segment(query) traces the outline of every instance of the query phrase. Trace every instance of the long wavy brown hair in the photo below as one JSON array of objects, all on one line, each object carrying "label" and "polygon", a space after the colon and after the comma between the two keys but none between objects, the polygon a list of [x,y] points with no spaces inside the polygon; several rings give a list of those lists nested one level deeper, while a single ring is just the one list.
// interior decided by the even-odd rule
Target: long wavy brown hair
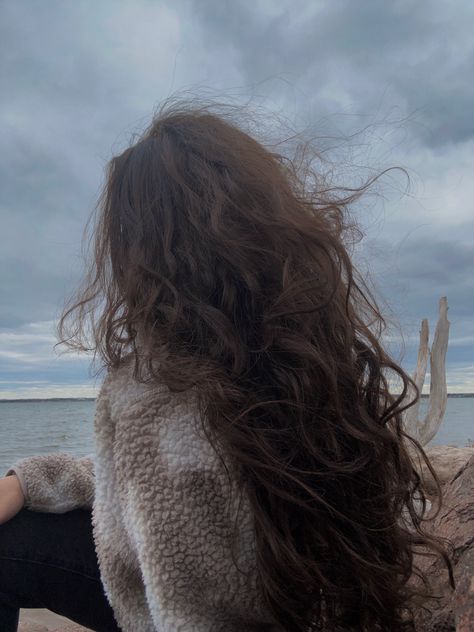
[{"label": "long wavy brown hair", "polygon": [[[380,338],[387,325],[366,282],[351,261],[346,240],[358,228],[349,218],[350,207],[380,176],[371,177],[356,189],[329,187],[307,159],[308,143],[291,158],[270,149],[236,123],[233,109],[168,99],[155,114],[149,128],[124,151],[110,161],[94,227],[94,256],[83,285],[64,311],[59,324],[59,340],[76,349],[94,351],[104,367],[117,367],[133,353],[135,379],[164,381],[174,392],[198,385],[199,409],[210,441],[231,459],[253,510],[259,583],[265,600],[276,621],[288,632],[316,630],[413,630],[413,603],[430,594],[414,554],[443,556],[454,584],[446,543],[423,530],[426,509],[423,484],[413,465],[412,449],[426,461],[442,495],[438,480],[421,446],[404,432],[401,413],[420,397],[413,381],[384,349]],[[394,378],[403,385],[399,395],[389,389]],[[410,383],[417,397],[407,403]],[[423,580],[416,585],[408,580],[414,575]],[[159,373],[153,360],[160,357]]]}]

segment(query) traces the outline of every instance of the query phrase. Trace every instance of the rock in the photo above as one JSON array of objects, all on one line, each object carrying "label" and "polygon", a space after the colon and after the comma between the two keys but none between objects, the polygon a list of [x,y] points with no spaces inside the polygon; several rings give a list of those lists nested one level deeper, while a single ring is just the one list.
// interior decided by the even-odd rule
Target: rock
[{"label": "rock", "polygon": [[469,459],[443,488],[443,503],[438,515],[434,518],[437,508],[435,503],[427,516],[433,520],[425,523],[425,531],[449,539],[453,547],[449,554],[453,565],[456,588],[453,592],[449,582],[449,577],[444,561],[437,556],[437,558],[417,556],[415,562],[427,575],[432,590],[440,599],[428,599],[424,604],[429,612],[418,611],[417,616],[417,631],[430,632],[452,631],[467,632],[474,630],[474,454]]},{"label": "rock", "polygon": [[65,624],[61,624],[60,627],[55,627],[45,626],[41,624],[28,621],[25,621],[20,623],[18,628],[18,632],[91,632],[89,629],[74,623],[70,622]]},{"label": "rock", "polygon": [[[460,448],[452,446],[433,446],[423,448],[440,480],[442,486],[450,482],[461,468],[465,465],[474,454],[474,447],[464,447]],[[426,490],[429,496],[436,494],[436,487],[432,476],[427,466],[421,457],[417,453],[414,459],[414,463],[417,470],[420,474],[425,484]]]},{"label": "rock", "polygon": [[18,628],[18,632],[50,632],[50,629],[48,628],[43,625],[30,622],[26,621],[27,622],[20,622]]},{"label": "rock", "polygon": [[21,632],[91,632],[89,629],[79,625],[67,618],[56,614],[47,609],[39,608],[33,609],[21,609],[18,631]]},{"label": "rock", "polygon": [[50,631],[53,632],[92,632],[90,629],[71,622],[70,624],[63,626],[60,628],[56,628]]}]

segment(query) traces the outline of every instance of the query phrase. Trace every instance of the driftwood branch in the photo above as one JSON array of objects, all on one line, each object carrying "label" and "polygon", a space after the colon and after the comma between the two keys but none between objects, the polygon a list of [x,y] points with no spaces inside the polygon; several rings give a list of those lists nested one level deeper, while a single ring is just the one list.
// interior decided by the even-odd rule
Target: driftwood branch
[{"label": "driftwood branch", "polygon": [[[441,297],[439,303],[439,316],[432,346],[430,352],[428,345],[429,332],[427,319],[423,319],[420,334],[420,339],[417,364],[413,377],[415,383],[421,393],[425,379],[428,357],[430,361],[430,389],[427,413],[423,419],[419,419],[419,401],[405,412],[404,421],[406,432],[419,441],[422,446],[427,445],[436,434],[441,424],[446,410],[447,400],[446,368],[445,363],[449,334],[449,322],[447,318],[448,305],[446,297]],[[414,398],[414,389],[410,388],[408,394],[409,401]]]},{"label": "driftwood branch", "polygon": [[[412,378],[421,394],[423,388],[426,372],[429,353],[428,341],[429,339],[429,328],[427,319],[423,319],[420,332],[420,338],[417,362],[416,368]],[[421,398],[405,412],[404,422],[406,428],[410,430],[413,437],[416,434],[415,438],[419,439],[417,430],[419,413]],[[407,399],[409,401],[413,400],[415,396],[415,390],[410,383],[408,388]]]}]

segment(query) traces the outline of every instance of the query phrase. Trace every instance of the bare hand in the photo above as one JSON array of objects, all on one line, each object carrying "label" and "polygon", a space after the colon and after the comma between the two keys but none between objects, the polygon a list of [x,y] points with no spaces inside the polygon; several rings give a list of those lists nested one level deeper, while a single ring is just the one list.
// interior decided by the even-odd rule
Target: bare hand
[{"label": "bare hand", "polygon": [[3,524],[12,518],[23,508],[25,500],[21,486],[17,476],[15,475],[12,475],[0,478],[0,524]]}]

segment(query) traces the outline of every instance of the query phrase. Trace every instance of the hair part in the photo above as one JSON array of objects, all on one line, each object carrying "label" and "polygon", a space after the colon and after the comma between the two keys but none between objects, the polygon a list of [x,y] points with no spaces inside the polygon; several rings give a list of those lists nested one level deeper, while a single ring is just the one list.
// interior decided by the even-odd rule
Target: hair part
[{"label": "hair part", "polygon": [[[94,235],[94,257],[82,287],[65,310],[59,324],[60,341],[79,351],[93,350],[104,366],[117,368],[127,357],[134,357],[134,377],[140,381],[163,381],[175,392],[198,386],[199,410],[210,440],[234,465],[254,513],[259,583],[273,617],[289,632],[325,629],[400,631],[413,629],[413,607],[431,594],[411,583],[412,575],[427,579],[416,565],[414,555],[443,555],[454,587],[451,564],[441,539],[428,535],[423,528],[426,509],[424,489],[409,452],[409,445],[425,459],[442,495],[438,480],[421,445],[404,432],[401,413],[420,398],[415,383],[384,349],[380,340],[385,324],[375,298],[349,258],[346,236],[357,234],[357,226],[348,220],[350,208],[382,174],[375,176],[356,189],[330,188],[311,165],[311,144],[304,145],[294,160],[265,147],[214,107],[166,101],[137,141],[109,162]],[[388,382],[394,377],[401,381],[402,393],[391,394]],[[406,402],[409,383],[415,389],[416,399]]]}]

